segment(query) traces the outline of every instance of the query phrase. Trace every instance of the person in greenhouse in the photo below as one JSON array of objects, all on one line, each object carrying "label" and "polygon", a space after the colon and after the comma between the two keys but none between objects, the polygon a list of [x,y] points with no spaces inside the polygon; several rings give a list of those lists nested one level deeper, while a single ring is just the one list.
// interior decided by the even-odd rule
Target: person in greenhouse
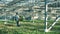
[{"label": "person in greenhouse", "polygon": [[19,26],[19,20],[20,18],[17,12],[15,16],[16,25]]}]

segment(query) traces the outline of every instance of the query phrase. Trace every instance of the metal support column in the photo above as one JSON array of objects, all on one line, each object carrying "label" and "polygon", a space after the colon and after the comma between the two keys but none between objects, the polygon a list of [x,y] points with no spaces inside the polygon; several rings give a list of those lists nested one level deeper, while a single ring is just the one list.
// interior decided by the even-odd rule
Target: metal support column
[{"label": "metal support column", "polygon": [[45,21],[44,19],[45,27],[44,25],[45,29],[45,32],[48,32],[47,25],[47,17],[48,19],[47,15],[47,11],[48,7],[47,9],[48,4],[47,6],[47,0],[45,0]]}]

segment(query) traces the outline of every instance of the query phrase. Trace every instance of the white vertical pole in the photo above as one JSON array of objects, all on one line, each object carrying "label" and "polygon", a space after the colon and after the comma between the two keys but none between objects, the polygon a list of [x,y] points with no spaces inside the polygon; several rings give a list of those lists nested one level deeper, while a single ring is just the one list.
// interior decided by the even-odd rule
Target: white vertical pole
[{"label": "white vertical pole", "polygon": [[48,13],[47,15],[48,8],[48,4],[46,4],[46,23],[45,21],[46,25],[45,23],[46,27],[45,25],[46,29],[45,27],[45,32],[48,32],[48,30],[47,26],[48,22],[47,23],[48,15],[47,17]]},{"label": "white vertical pole", "polygon": [[[6,20],[7,22],[6,16],[6,12],[5,15],[5,20],[4,24],[8,24],[7,23]],[[4,11],[5,13],[5,10]]]},{"label": "white vertical pole", "polygon": [[48,15],[47,17],[48,13],[47,15],[48,8],[48,5],[47,0],[45,0],[45,32],[48,32],[47,23]]},{"label": "white vertical pole", "polygon": [[[48,4],[52,4],[51,3],[47,3],[47,0],[45,0],[45,32],[48,32],[52,27],[52,26],[56,25],[54,24],[60,19],[56,20],[56,22],[55,21],[49,29],[48,30],[47,25],[47,21],[48,17],[47,14],[48,8]],[[53,3],[55,3],[54,1]]]}]

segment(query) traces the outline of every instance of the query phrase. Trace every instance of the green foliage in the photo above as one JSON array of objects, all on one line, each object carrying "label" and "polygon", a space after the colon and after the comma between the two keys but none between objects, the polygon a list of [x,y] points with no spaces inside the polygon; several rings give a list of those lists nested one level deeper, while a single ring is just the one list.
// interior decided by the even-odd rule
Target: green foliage
[{"label": "green foliage", "polygon": [[[0,28],[0,34],[60,34],[60,31],[57,30],[60,30],[60,26],[56,26],[56,24],[53,29],[52,27],[52,31],[47,33],[44,32],[44,21],[42,20],[34,20],[35,23],[31,23],[34,21],[30,21],[26,20],[25,21],[21,21],[22,23],[21,22],[20,27],[15,26],[17,25],[11,26],[7,26],[3,24],[3,21],[0,21],[0,26],[1,30]],[[54,22],[51,20],[47,21],[50,22]],[[13,24],[17,24],[15,23],[10,23]],[[60,25],[60,21],[58,21],[59,23]],[[11,22],[13,22],[12,20]],[[10,22],[10,21],[9,20],[9,22]],[[2,25],[4,26],[1,26]]]},{"label": "green foliage", "polygon": [[[34,20],[35,23],[43,23],[45,21],[41,20]],[[21,22],[33,22],[33,20],[24,20]]]}]

